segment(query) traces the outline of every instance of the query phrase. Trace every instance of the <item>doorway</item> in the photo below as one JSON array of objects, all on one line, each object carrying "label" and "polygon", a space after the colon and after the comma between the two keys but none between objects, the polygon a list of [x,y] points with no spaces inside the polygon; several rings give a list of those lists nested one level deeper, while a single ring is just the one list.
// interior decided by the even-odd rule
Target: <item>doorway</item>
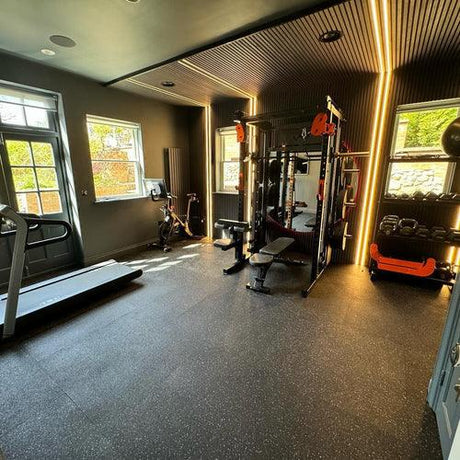
[{"label": "doorway", "polygon": [[[60,147],[60,137],[58,129],[56,96],[44,95],[6,88],[0,86],[0,202],[9,206],[20,213],[31,214],[52,219],[71,221],[67,183]],[[26,277],[60,269],[75,264],[76,260],[75,242],[72,237],[63,242],[30,250],[26,253],[25,272]],[[13,238],[0,238],[0,285],[6,284],[8,280],[14,242]],[[30,233],[29,240],[33,241],[54,236],[61,231],[60,227],[47,227]],[[12,223],[2,222],[2,227],[8,227]]]}]

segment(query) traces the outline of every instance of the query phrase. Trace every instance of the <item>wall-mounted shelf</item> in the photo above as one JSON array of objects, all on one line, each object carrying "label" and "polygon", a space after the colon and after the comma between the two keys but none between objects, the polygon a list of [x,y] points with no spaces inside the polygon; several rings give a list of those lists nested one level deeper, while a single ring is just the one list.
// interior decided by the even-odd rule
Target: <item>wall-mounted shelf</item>
[{"label": "wall-mounted shelf", "polygon": [[421,242],[430,243],[434,243],[447,246],[455,246],[460,247],[460,242],[454,242],[443,240],[437,240],[429,238],[422,238],[415,236],[405,236],[396,234],[394,235],[386,235],[380,232],[378,232],[378,238],[390,240],[390,239],[403,240],[409,242],[415,242],[419,243]]},{"label": "wall-mounted shelf", "polygon": [[445,162],[456,163],[460,162],[460,158],[447,157],[443,156],[409,156],[405,157],[394,157],[387,160],[391,163],[400,163],[421,162],[425,163],[434,162]]},{"label": "wall-mounted shelf", "polygon": [[408,205],[414,205],[439,206],[444,206],[448,207],[455,206],[460,206],[460,201],[454,200],[433,200],[415,199],[411,198],[407,199],[397,199],[385,198],[380,201],[380,203],[385,204]]}]

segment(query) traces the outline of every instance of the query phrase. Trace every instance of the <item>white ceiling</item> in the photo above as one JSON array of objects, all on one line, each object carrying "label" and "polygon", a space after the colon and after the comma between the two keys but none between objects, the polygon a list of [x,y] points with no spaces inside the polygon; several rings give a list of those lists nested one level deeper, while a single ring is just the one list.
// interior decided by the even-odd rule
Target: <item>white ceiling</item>
[{"label": "white ceiling", "polygon": [[[102,82],[106,82],[177,56],[284,16],[323,4],[330,4],[335,2],[322,0],[143,0],[132,4],[126,0],[0,0],[0,48],[27,58],[38,60],[55,67],[75,72]],[[63,48],[51,43],[48,37],[53,34],[70,36],[78,45],[73,48]],[[56,51],[56,56],[48,57],[39,52],[43,47]]]}]

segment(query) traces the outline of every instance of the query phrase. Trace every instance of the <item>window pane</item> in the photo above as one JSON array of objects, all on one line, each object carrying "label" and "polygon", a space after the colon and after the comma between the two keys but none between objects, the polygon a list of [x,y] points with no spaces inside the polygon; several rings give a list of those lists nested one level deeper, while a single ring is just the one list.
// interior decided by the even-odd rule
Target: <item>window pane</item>
[{"label": "window pane", "polygon": [[40,190],[53,189],[58,189],[58,183],[57,176],[56,172],[54,168],[37,168],[36,171],[39,188]]},{"label": "window pane", "polygon": [[40,166],[54,166],[55,162],[54,163],[54,158],[52,146],[50,143],[33,142],[31,143],[32,147],[35,165]]},{"label": "window pane", "polygon": [[392,163],[390,173],[388,188],[388,193],[401,194],[405,193],[410,195],[417,191],[425,193],[432,191],[436,193],[442,193],[443,191],[447,172],[450,164],[446,162],[420,162],[412,163]]},{"label": "window pane", "polygon": [[134,129],[131,128],[100,123],[88,122],[88,130],[91,158],[94,160],[122,160],[137,161],[136,155]]},{"label": "window pane", "polygon": [[32,165],[32,160],[30,150],[30,146],[28,142],[24,141],[10,140],[6,140],[6,147],[8,155],[9,162],[11,166],[27,166]]},{"label": "window pane", "polygon": [[106,197],[110,197],[127,195],[138,194],[138,190],[136,178],[136,163],[117,162],[93,161],[93,176],[96,195],[97,198]]},{"label": "window pane", "polygon": [[37,187],[34,173],[33,168],[21,168],[15,167],[11,169],[15,190],[18,192],[32,190],[37,190]]},{"label": "window pane", "polygon": [[38,193],[17,193],[16,196],[18,207],[18,211],[24,213],[30,213],[39,215],[41,214],[40,209]]},{"label": "window pane", "polygon": [[222,137],[223,150],[222,155],[222,161],[234,161],[239,159],[239,152],[240,148],[239,144],[236,139],[236,132],[233,134],[227,134]]},{"label": "window pane", "polygon": [[49,123],[47,111],[43,109],[32,107],[25,107],[26,118],[27,120],[27,125],[30,126],[49,129]]},{"label": "window pane", "polygon": [[5,103],[0,103],[0,116],[2,123],[7,124],[11,124],[24,126],[26,125],[23,106],[13,104]]},{"label": "window pane", "polygon": [[43,214],[51,214],[58,213],[62,212],[62,208],[61,203],[59,192],[41,192],[40,195],[43,212]]},{"label": "window pane", "polygon": [[239,162],[224,162],[223,165],[223,187],[225,191],[235,191],[239,183]]},{"label": "window pane", "polygon": [[458,108],[448,108],[399,113],[396,139],[395,154],[430,155],[438,155],[442,153],[440,139],[443,132],[451,121],[458,117]]}]

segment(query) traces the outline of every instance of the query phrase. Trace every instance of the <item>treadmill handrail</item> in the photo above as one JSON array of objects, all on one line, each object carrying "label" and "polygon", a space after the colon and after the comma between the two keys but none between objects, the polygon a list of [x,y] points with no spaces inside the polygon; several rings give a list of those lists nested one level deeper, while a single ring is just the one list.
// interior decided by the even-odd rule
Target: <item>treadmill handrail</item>
[{"label": "treadmill handrail", "polygon": [[[16,234],[16,229],[1,232],[1,226],[0,228],[0,237],[6,237],[11,236]],[[27,218],[39,218],[39,216],[35,214],[27,213],[17,213],[20,217]],[[40,227],[40,223],[36,223],[29,227],[29,231],[34,231],[39,229]]]},{"label": "treadmill handrail", "polygon": [[26,242],[26,250],[55,243],[63,241],[69,238],[72,232],[72,227],[67,221],[50,219],[34,218],[24,218],[27,224],[32,223],[38,224],[40,227],[48,225],[56,226],[60,226],[64,227],[64,234],[31,242]]},{"label": "treadmill handrail", "polygon": [[[12,208],[4,204],[0,204],[0,216],[5,217],[13,221],[18,227],[18,222],[24,222],[27,226],[28,232],[32,230],[36,230],[41,227],[48,225],[64,227],[64,234],[31,242],[26,241],[26,245],[25,250],[27,250],[63,241],[67,239],[72,234],[72,226],[66,221],[54,219],[46,219],[30,214],[23,214],[15,212]],[[0,232],[0,237],[8,236],[16,235],[16,229],[4,232]]]}]

